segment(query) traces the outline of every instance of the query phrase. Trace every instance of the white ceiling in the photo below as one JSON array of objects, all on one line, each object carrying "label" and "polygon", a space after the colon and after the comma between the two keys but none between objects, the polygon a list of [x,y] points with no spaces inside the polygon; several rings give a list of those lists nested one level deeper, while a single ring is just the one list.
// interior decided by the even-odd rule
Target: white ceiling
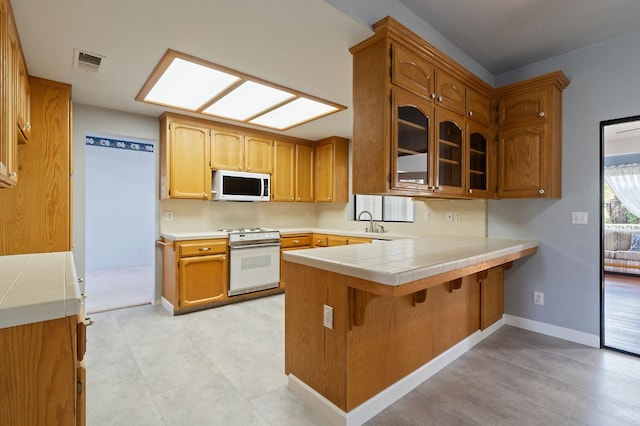
[{"label": "white ceiling", "polygon": [[[159,107],[136,102],[134,98],[166,50],[170,48],[347,106],[347,110],[284,132],[289,135],[313,139],[334,135],[350,137],[352,129],[351,76],[351,56],[349,48],[373,33],[321,0],[54,0],[11,0],[30,75],[72,84],[74,102],[157,117],[164,110]],[[400,0],[488,70],[496,73],[635,31],[640,30],[640,0],[473,0]],[[72,68],[74,48],[106,57],[98,73],[89,73]]]}]

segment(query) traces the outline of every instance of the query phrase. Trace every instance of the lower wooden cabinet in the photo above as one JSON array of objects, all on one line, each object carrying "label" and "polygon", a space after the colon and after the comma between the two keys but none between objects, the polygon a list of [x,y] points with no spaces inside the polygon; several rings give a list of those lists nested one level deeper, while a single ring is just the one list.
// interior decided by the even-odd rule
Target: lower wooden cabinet
[{"label": "lower wooden cabinet", "polygon": [[86,389],[84,357],[85,346],[85,333],[78,331],[84,326],[83,315],[73,315],[56,319],[0,329],[0,424],[13,425],[76,425],[80,426],[85,424],[85,397]]},{"label": "lower wooden cabinet", "polygon": [[337,235],[321,234],[313,234],[313,247],[325,247],[347,245],[359,244],[372,242],[372,238]]},{"label": "lower wooden cabinet", "polygon": [[285,273],[283,253],[286,251],[293,250],[311,248],[313,247],[312,240],[312,234],[297,234],[293,235],[281,236],[281,245],[280,268],[280,288],[285,288]]},{"label": "lower wooden cabinet", "polygon": [[227,299],[228,279],[228,246],[227,239],[214,239],[210,240],[194,240],[171,243],[164,242],[163,257],[163,297],[172,307],[174,313],[193,308],[201,307]]},{"label": "lower wooden cabinet", "polygon": [[179,261],[180,283],[179,307],[190,307],[224,299],[227,297],[227,254],[219,254],[207,256],[182,258]]}]

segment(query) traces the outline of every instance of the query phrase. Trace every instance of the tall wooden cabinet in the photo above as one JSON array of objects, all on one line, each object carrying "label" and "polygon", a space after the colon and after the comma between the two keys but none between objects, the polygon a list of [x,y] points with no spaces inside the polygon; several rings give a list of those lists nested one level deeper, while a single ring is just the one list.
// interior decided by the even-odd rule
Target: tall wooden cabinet
[{"label": "tall wooden cabinet", "polygon": [[354,129],[352,146],[353,154],[353,192],[357,194],[381,194],[446,198],[476,198],[560,197],[561,94],[569,82],[561,71],[495,90],[428,43],[388,16],[374,25],[375,34],[352,48],[353,70]]},{"label": "tall wooden cabinet", "polygon": [[72,172],[71,153],[71,85],[31,77],[30,81],[31,97],[31,120],[33,124],[29,143],[18,145],[18,159],[20,179],[13,189],[0,190],[0,205],[2,209],[0,216],[0,255],[67,251],[71,250],[72,241],[71,228],[71,176]]}]

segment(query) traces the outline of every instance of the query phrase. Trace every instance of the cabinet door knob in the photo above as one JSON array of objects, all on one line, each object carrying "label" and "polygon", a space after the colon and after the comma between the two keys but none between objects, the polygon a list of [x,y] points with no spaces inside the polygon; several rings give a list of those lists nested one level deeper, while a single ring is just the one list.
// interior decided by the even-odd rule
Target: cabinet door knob
[{"label": "cabinet door knob", "polygon": [[473,111],[469,111],[468,114],[470,116],[474,115],[473,114]]},{"label": "cabinet door knob", "polygon": [[432,99],[435,99],[436,97],[436,93],[432,93],[431,96]]},{"label": "cabinet door knob", "polygon": [[444,98],[441,96],[439,96],[438,99],[439,102],[442,102]]},{"label": "cabinet door knob", "polygon": [[24,127],[24,130],[31,130],[31,124],[28,122],[27,122]]},{"label": "cabinet door knob", "polygon": [[473,193],[473,189],[469,189],[468,192],[468,193],[472,194]]},{"label": "cabinet door knob", "polygon": [[539,189],[539,193],[542,194],[546,193],[545,192],[545,190],[543,189]]},{"label": "cabinet door knob", "polygon": [[539,116],[542,117],[546,116],[545,115],[545,113],[543,112],[539,112]]},{"label": "cabinet door knob", "polygon": [[8,174],[10,175],[8,176],[13,178],[17,176],[17,173],[15,172],[11,172]]}]

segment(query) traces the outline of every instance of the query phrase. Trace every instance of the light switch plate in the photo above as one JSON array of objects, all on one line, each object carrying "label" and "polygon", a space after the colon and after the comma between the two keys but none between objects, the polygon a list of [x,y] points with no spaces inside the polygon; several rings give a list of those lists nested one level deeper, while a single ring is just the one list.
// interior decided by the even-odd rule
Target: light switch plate
[{"label": "light switch plate", "polygon": [[572,212],[572,224],[588,224],[588,212]]}]

